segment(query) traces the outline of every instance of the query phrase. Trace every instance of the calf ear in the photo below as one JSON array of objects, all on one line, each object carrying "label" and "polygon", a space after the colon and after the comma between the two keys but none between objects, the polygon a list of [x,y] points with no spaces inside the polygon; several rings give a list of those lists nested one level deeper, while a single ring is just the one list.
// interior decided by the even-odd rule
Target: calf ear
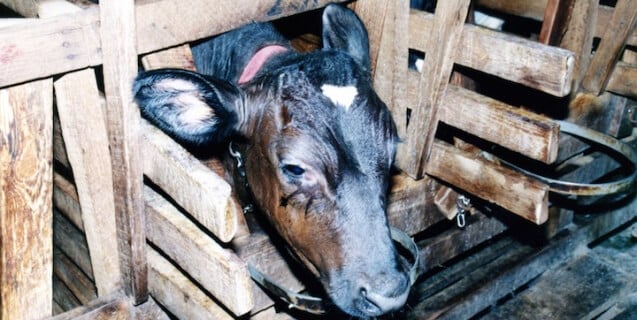
[{"label": "calf ear", "polygon": [[325,8],[322,18],[323,28],[322,35],[324,48],[341,50],[347,52],[359,62],[366,70],[370,70],[370,59],[368,34],[362,22],[353,11],[345,7],[335,4],[330,4]]},{"label": "calf ear", "polygon": [[218,143],[228,138],[235,133],[238,122],[237,111],[237,105],[242,102],[240,89],[226,81],[207,77],[191,71],[176,69],[160,69],[141,73],[136,78],[133,85],[133,95],[144,117],[168,134],[181,141],[190,144],[199,144]]}]

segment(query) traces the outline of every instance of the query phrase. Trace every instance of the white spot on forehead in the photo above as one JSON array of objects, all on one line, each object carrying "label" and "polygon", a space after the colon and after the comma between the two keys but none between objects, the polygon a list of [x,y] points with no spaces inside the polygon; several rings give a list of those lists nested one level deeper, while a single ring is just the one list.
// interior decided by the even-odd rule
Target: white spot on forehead
[{"label": "white spot on forehead", "polygon": [[186,91],[193,91],[198,89],[194,83],[180,79],[163,79],[159,81],[154,85],[159,89],[163,90]]},{"label": "white spot on forehead", "polygon": [[321,88],[323,94],[331,100],[334,104],[343,107],[346,111],[350,108],[356,97],[358,93],[356,86],[339,86],[324,84]]}]

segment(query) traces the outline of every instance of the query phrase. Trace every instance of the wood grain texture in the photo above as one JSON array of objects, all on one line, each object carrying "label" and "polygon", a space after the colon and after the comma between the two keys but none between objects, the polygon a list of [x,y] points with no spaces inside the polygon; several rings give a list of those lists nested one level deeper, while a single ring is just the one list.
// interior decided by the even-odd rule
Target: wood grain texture
[{"label": "wood grain texture", "polygon": [[158,129],[144,120],[142,128],[144,142],[142,148],[145,155],[144,164],[144,172],[148,178],[165,191],[202,224],[224,243],[230,241],[236,233],[238,218],[231,201],[231,188],[228,183],[204,165],[173,140]]},{"label": "wood grain texture", "polygon": [[194,71],[196,69],[190,46],[187,44],[183,45],[160,51],[145,55],[141,59],[143,66],[145,70],[152,70],[162,68],[176,68]]},{"label": "wood grain texture", "polygon": [[79,267],[81,271],[85,274],[92,280],[94,279],[88,246],[86,242],[85,235],[70,222],[65,216],[54,210],[53,229],[54,229],[53,238],[53,242],[56,248],[62,252],[73,261],[73,263]]},{"label": "wood grain texture", "polygon": [[620,62],[615,66],[613,73],[612,73],[607,86],[606,89],[614,93],[630,97],[637,100],[637,65]]},{"label": "wood grain texture", "polygon": [[214,296],[233,313],[238,316],[242,315],[250,311],[253,305],[251,281],[246,263],[230,250],[224,249],[212,238],[205,233],[167,201],[149,188],[145,188],[146,210],[148,214],[146,227],[148,239],[203,287]]},{"label": "wood grain texture", "polygon": [[[23,24],[4,28],[0,34],[0,67],[3,71],[0,75],[0,87],[46,76],[102,64],[103,51],[100,30],[100,9],[90,8],[77,13],[45,19],[34,19],[26,29]],[[261,0],[257,1],[243,0],[227,0],[210,2],[206,0],[162,0],[158,1],[146,1],[137,5],[135,12],[137,18],[127,17],[126,23],[136,22],[137,28],[120,34],[137,38],[137,52],[146,53],[196,40],[224,32],[250,22],[267,21],[293,14],[318,8],[334,1],[323,0],[310,2],[302,0]],[[188,17],[188,19],[178,19],[174,17]],[[107,44],[113,39],[106,39]]]},{"label": "wood grain texture", "polygon": [[565,32],[559,46],[570,51],[574,52],[573,76],[572,91],[572,95],[578,93],[582,79],[587,69],[592,57],[590,53],[592,49],[595,29],[598,13],[598,0],[583,0],[574,2],[571,17],[567,23]]},{"label": "wood grain texture", "polygon": [[53,204],[54,208],[72,222],[75,227],[84,232],[84,229],[78,195],[75,186],[59,173],[54,170],[53,177],[54,184],[53,199]]},{"label": "wood grain texture", "polygon": [[0,90],[0,319],[35,319],[50,316],[52,308],[52,149],[52,80],[47,79]]},{"label": "wood grain texture", "polygon": [[137,61],[135,23],[135,8],[133,0],[124,1],[118,0],[102,0],[99,5],[100,19],[100,33],[103,59],[104,91],[106,99],[107,125],[109,135],[117,234],[120,267],[124,289],[133,299],[135,305],[145,302],[148,296],[145,245],[143,191],[143,178],[140,139],[140,111],[133,102],[131,84],[137,73]]},{"label": "wood grain texture", "polygon": [[[595,24],[593,36],[600,38],[603,36],[612,19],[614,8],[604,5],[599,5],[596,10],[598,17]],[[626,45],[637,46],[637,29],[633,27],[632,33],[627,37]]]},{"label": "wood grain texture", "polygon": [[[455,52],[455,62],[462,65],[478,70],[557,96],[563,96],[570,93],[573,74],[574,55],[571,51],[549,46],[513,35],[467,24],[464,27],[458,48],[464,48]],[[412,10],[409,19],[409,47],[428,53],[435,44],[428,43],[426,38],[421,35],[421,30],[433,30],[433,15],[425,12]]]},{"label": "wood grain texture", "polygon": [[155,301],[151,296],[146,302],[136,307],[134,311],[135,313],[135,319],[140,320],[169,320],[171,319],[162,308]]},{"label": "wood grain texture", "polygon": [[446,123],[481,138],[545,163],[551,163],[557,159],[559,139],[559,125],[550,119],[527,110],[516,108],[506,104],[457,86],[449,86],[447,90],[446,99],[441,102],[440,120]]},{"label": "wood grain texture", "polygon": [[366,1],[354,2],[350,5],[364,24],[368,33],[370,50],[371,70],[372,77],[374,77],[380,50],[382,50],[383,37],[390,36],[384,30],[386,25],[391,24],[389,20],[393,20],[393,11],[394,3],[389,0],[370,0]]},{"label": "wood grain texture", "polygon": [[436,142],[432,151],[431,158],[426,168],[427,173],[437,177],[457,187],[488,201],[496,204],[536,224],[543,224],[548,219],[548,186],[520,174],[512,170],[496,165],[477,156],[457,149],[450,145],[442,142]]},{"label": "wood grain texture", "polygon": [[540,21],[544,18],[544,13],[548,0],[522,1],[500,0],[477,0],[477,6],[483,6],[487,8],[518,16],[526,17]]},{"label": "wood grain texture", "polygon": [[582,88],[588,92],[598,95],[604,91],[609,80],[614,67],[619,59],[627,40],[631,35],[637,21],[637,1],[629,0],[618,0],[611,19],[604,32],[599,45],[590,63],[582,81]]},{"label": "wood grain texture", "polygon": [[153,249],[148,247],[146,251],[148,255],[149,271],[149,288],[153,297],[171,313],[180,319],[186,319],[200,320],[210,319],[228,320],[235,319],[219,306],[196,285],[194,284],[166,259]]},{"label": "wood grain texture", "polygon": [[97,290],[93,281],[76,266],[71,259],[59,250],[54,249],[54,260],[53,270],[56,277],[61,280],[79,301],[82,304],[87,304],[97,298]]},{"label": "wood grain texture", "polygon": [[406,131],[405,143],[399,144],[396,162],[397,166],[413,177],[418,178],[424,176],[424,166],[428,160],[437,127],[439,117],[438,112],[440,103],[444,98],[444,94],[448,84],[456,58],[456,52],[462,48],[460,41],[462,37],[463,29],[470,2],[466,0],[452,0],[437,3],[434,17],[430,29],[415,29],[419,31],[428,30],[420,33],[427,44],[426,58],[424,62],[421,77],[419,83],[419,97],[414,103],[409,126]]},{"label": "wood grain texture", "polygon": [[441,186],[435,179],[427,176],[419,180],[415,180],[403,173],[392,176],[392,186],[388,198],[387,216],[389,224],[411,235],[415,235],[445,218],[436,208],[433,199],[437,189]]},{"label": "wood grain texture", "polygon": [[72,169],[82,215],[83,226],[90,252],[97,289],[100,296],[112,293],[120,289],[121,279],[117,242],[112,240],[117,239],[115,207],[113,191],[113,181],[109,149],[108,133],[106,127],[106,121],[103,115],[94,71],[90,68],[85,70],[67,74],[55,82],[57,107],[68,158]]}]

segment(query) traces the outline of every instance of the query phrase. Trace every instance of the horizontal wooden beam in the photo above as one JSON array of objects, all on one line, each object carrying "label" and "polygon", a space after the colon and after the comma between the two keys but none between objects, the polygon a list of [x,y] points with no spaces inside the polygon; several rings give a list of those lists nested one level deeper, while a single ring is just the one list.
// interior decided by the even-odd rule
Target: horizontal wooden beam
[{"label": "horizontal wooden beam", "polygon": [[209,319],[230,320],[235,319],[220,307],[195,284],[193,283],[174,266],[151,247],[147,247],[146,251],[149,268],[148,275],[149,289],[152,296],[171,313],[179,319]]},{"label": "horizontal wooden beam", "polygon": [[617,94],[627,96],[636,99],[637,97],[637,65],[622,62],[618,62],[614,69],[612,73],[608,84],[606,88],[607,90]]},{"label": "horizontal wooden beam", "polygon": [[[566,50],[542,44],[516,36],[468,24],[465,24],[459,46],[463,50],[457,50],[456,63],[478,70],[557,96],[564,96],[570,92],[573,75],[574,54]],[[432,30],[433,22],[433,15],[422,11],[412,10],[409,20],[409,43],[411,48],[425,52],[429,51],[428,44],[435,45],[428,38],[421,35]]]},{"label": "horizontal wooden beam", "polygon": [[[476,136],[504,147],[533,159],[547,163],[551,163],[557,159],[559,138],[559,125],[550,119],[524,109],[514,107],[458,86],[450,85],[447,90],[445,98],[441,103],[440,120],[450,125]],[[409,88],[408,94],[410,102],[416,99],[416,85],[419,74],[410,70],[408,78]]]},{"label": "horizontal wooden beam", "polygon": [[450,86],[447,91],[446,99],[442,101],[441,114],[441,121],[481,138],[545,163],[553,163],[557,157],[559,138],[559,125],[550,119],[530,111],[521,108],[517,108],[457,86]]},{"label": "horizontal wooden beam", "polygon": [[495,204],[520,216],[536,224],[543,224],[548,219],[548,186],[514,171],[495,164],[477,156],[460,150],[444,142],[436,141],[432,150],[431,157],[426,167],[426,172],[470,193]]},{"label": "horizontal wooden beam", "polygon": [[415,180],[403,172],[392,177],[392,186],[388,198],[388,202],[387,213],[389,224],[411,235],[418,233],[437,223],[444,219],[444,216],[438,212],[433,200],[436,192],[440,185],[436,180],[426,176],[419,180]]},{"label": "horizontal wooden beam", "polygon": [[[99,9],[90,8],[80,12],[45,19],[35,20],[27,25],[21,24],[0,29],[0,70],[0,87],[87,67],[101,65],[102,58]],[[319,8],[333,1],[321,0],[308,2],[300,0],[262,0],[254,1],[220,0],[212,2],[205,0],[162,0],[144,2],[136,5],[136,23],[137,53],[140,54],[174,46],[224,32],[250,22],[267,21],[302,12]]]},{"label": "horizontal wooden beam", "polygon": [[142,126],[142,133],[144,137],[143,150],[144,174],[154,183],[167,193],[203,225],[222,241],[227,242],[233,238],[237,230],[237,221],[236,211],[231,201],[231,187],[227,182],[209,169],[177,143],[158,129],[144,120]]},{"label": "horizontal wooden beam", "polygon": [[232,312],[238,316],[242,315],[250,311],[253,305],[251,280],[245,262],[230,250],[222,248],[216,241],[200,229],[166,200],[146,186],[144,193],[147,217],[146,226],[148,240],[155,245],[175,262],[204,288],[212,294]]}]

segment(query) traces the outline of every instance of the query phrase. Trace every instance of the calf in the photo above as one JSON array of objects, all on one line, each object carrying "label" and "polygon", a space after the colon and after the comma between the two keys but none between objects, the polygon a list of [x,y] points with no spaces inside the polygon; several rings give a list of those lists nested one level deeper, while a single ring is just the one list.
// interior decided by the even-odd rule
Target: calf
[{"label": "calf", "polygon": [[292,50],[288,41],[269,24],[252,24],[192,47],[198,73],[183,70],[165,69],[140,73],[134,84],[134,95],[144,117],[181,142],[220,148],[233,141],[244,156],[246,178],[256,204],[306,267],[317,276],[334,304],[350,315],[364,317],[376,316],[398,309],[405,303],[409,290],[408,272],[398,261],[397,253],[392,242],[385,212],[392,164],[398,138],[390,113],[373,89],[370,77],[370,59],[367,33],[362,23],[352,11],[337,5],[328,5],[323,12],[323,49],[304,54]]}]

